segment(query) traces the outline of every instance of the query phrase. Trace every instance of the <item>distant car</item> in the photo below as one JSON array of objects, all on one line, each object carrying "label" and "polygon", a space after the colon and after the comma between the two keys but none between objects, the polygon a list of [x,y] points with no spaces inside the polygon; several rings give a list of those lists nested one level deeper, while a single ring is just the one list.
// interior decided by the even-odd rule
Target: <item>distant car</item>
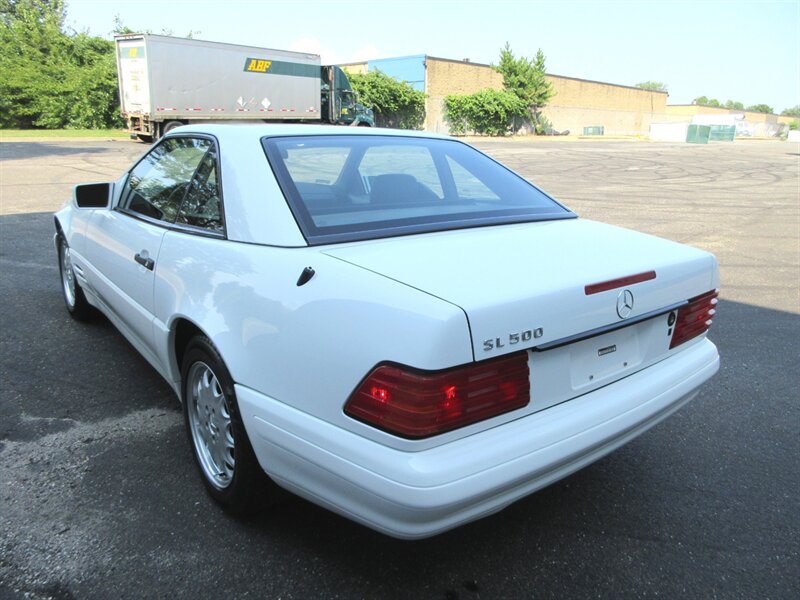
[{"label": "distant car", "polygon": [[510,170],[463,142],[431,134],[314,126],[203,126],[175,128],[114,183],[77,185],[72,202],[55,214],[55,237],[66,309],[79,320],[99,308],[167,381],[182,401],[188,434],[204,484],[217,503],[237,514],[263,507],[273,483],[372,528],[403,539],[430,536],[491,513],[595,461],[653,426],[693,398],[719,367],[718,351],[706,335],[717,305],[718,267],[712,254],[658,238],[583,219]]}]

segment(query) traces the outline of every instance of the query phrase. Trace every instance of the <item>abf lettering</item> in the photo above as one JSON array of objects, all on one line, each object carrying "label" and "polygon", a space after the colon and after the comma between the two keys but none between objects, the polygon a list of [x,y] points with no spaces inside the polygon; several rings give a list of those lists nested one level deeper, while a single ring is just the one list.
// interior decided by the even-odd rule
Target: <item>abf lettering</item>
[{"label": "abf lettering", "polygon": [[267,71],[271,65],[271,61],[267,60],[259,59],[250,59],[249,63],[246,70],[253,72],[267,72]]}]

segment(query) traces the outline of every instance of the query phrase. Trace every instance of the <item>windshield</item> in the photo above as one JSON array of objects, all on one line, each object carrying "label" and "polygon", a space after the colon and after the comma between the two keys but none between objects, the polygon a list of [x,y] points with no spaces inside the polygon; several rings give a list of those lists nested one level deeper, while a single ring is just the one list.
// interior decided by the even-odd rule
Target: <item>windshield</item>
[{"label": "windshield", "polygon": [[470,227],[576,217],[573,213],[520,177],[472,147],[454,140],[370,135],[333,135],[321,136],[270,137],[262,140],[270,163],[298,223],[310,245]]}]

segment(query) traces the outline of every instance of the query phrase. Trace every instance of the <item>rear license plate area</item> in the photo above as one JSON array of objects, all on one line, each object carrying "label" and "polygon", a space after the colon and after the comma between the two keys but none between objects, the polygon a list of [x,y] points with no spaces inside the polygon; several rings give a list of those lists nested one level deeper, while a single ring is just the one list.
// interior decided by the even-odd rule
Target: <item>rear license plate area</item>
[{"label": "rear license plate area", "polygon": [[584,387],[598,385],[610,379],[616,379],[624,375],[626,371],[631,371],[637,368],[642,361],[643,355],[638,333],[639,327],[631,326],[571,344],[567,347],[569,352],[570,360],[570,378],[573,389],[578,390]]}]

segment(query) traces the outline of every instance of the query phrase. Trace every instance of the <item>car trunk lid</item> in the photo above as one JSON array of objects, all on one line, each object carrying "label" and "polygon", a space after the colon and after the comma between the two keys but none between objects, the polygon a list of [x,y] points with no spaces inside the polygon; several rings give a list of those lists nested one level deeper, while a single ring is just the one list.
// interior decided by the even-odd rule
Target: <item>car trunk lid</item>
[{"label": "car trunk lid", "polygon": [[[372,241],[326,248],[325,253],[441,298],[463,309],[469,321],[475,360],[489,358],[522,349],[551,344],[658,311],[714,288],[716,273],[714,256],[700,250],[648,235],[583,219],[577,219],[455,231]],[[654,271],[653,278],[596,292],[587,286]],[[633,305],[623,319],[617,311],[618,296],[626,289],[631,292]]]},{"label": "car trunk lid", "polygon": [[[471,332],[474,359],[480,360],[527,348],[551,346],[640,320],[716,287],[716,261],[709,253],[656,237],[587,220],[580,219],[472,229],[396,238],[329,247],[323,252],[458,305],[467,315]],[[598,291],[596,284],[617,280],[618,284]],[[638,282],[626,284],[626,277],[645,274]]]}]

